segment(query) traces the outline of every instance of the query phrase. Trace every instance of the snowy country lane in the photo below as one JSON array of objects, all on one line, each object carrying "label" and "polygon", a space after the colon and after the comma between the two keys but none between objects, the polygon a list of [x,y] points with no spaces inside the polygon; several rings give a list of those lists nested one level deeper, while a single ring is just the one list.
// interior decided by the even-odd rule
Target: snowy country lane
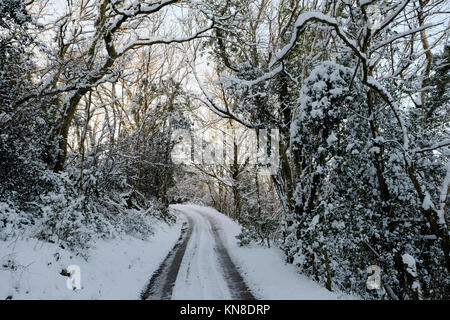
[{"label": "snowy country lane", "polygon": [[176,206],[180,218],[185,219],[180,237],[172,250],[152,277],[146,289],[142,295],[142,299],[255,299],[230,257],[226,247],[223,242],[217,222],[209,215],[191,206]]},{"label": "snowy country lane", "polygon": [[177,216],[179,223],[184,223],[178,241],[174,247],[151,278],[141,298],[146,299],[181,299],[192,300],[215,299],[220,300],[241,299],[293,300],[311,299],[316,300],[355,299],[359,298],[336,292],[331,292],[300,273],[294,265],[285,263],[283,252],[275,246],[269,248],[256,245],[244,247],[239,246],[236,236],[241,232],[241,226],[233,220],[212,208],[193,204],[171,205]]}]

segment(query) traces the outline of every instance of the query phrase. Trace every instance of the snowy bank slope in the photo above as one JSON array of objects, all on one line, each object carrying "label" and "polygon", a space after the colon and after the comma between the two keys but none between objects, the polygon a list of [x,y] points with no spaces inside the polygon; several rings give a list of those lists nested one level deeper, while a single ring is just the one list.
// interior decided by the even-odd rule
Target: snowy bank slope
[{"label": "snowy bank slope", "polygon": [[[118,239],[97,241],[94,247],[88,252],[89,256],[88,261],[52,244],[36,240],[0,241],[0,299],[4,299],[10,296],[14,299],[139,299],[141,291],[145,288],[152,274],[158,267],[178,239],[183,220],[179,219],[173,227],[159,222],[154,227],[155,234],[148,242],[128,236]],[[69,290],[66,285],[68,277],[61,275],[62,269],[66,269],[69,265],[79,265],[81,275],[81,290]]]},{"label": "snowy bank slope", "polygon": [[236,237],[240,232],[240,226],[231,219],[212,208],[196,205],[173,205],[172,208],[177,209],[190,209],[198,211],[211,217],[215,220],[222,230],[223,240],[234,262],[239,268],[249,287],[258,299],[271,299],[275,300],[280,299],[292,300],[313,299],[355,299],[355,297],[330,292],[326,289],[315,282],[300,274],[295,266],[284,263],[284,257],[282,251],[277,248],[270,248],[257,246],[247,247],[239,247]]}]

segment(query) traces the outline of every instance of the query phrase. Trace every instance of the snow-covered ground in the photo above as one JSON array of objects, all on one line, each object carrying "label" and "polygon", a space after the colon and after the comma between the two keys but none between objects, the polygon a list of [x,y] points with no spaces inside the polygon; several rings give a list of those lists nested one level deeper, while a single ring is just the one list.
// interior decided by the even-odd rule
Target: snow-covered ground
[{"label": "snow-covered ground", "polygon": [[[259,299],[271,299],[275,300],[280,299],[292,300],[311,299],[356,299],[356,297],[331,292],[326,289],[315,282],[300,274],[298,270],[295,266],[285,263],[282,251],[274,247],[270,248],[257,246],[245,247],[239,247],[236,237],[240,232],[240,226],[232,220],[214,209],[197,205],[173,205],[173,209],[178,209],[185,212],[192,211],[197,211],[209,216],[216,222],[220,229],[221,235],[231,257],[245,280],[255,296]],[[174,288],[174,292],[179,292],[177,288]]]},{"label": "snow-covered ground", "polygon": [[[87,261],[81,257],[77,256],[52,244],[36,240],[0,241],[0,301],[10,296],[14,299],[139,299],[141,291],[145,288],[152,274],[171,249],[179,237],[181,226],[181,221],[171,226],[155,222],[155,234],[148,242],[128,236],[106,241],[101,239],[95,243],[95,247],[88,252],[89,256]],[[69,265],[76,265],[80,267],[81,282],[81,290],[69,290],[66,284],[68,277],[60,274],[63,269],[67,269]]]},{"label": "snow-covered ground", "polygon": [[[240,233],[240,225],[212,208],[195,205],[173,205],[172,208],[180,210],[176,224],[170,226],[159,222],[154,225],[155,234],[148,242],[128,236],[107,241],[99,239],[89,251],[87,260],[53,244],[35,240],[0,241],[0,300],[10,297],[14,299],[139,299],[141,293],[146,287],[151,277],[176,243],[180,235],[182,223],[188,219],[192,227],[192,233],[183,257],[172,294],[172,299],[231,299],[233,295],[227,285],[227,280],[219,261],[217,241],[213,231],[217,226],[221,241],[254,296],[258,299],[353,299],[355,298],[330,292],[313,281],[300,274],[294,266],[284,263],[283,253],[279,249],[255,246],[240,248],[235,237]],[[80,268],[81,290],[71,290],[67,288],[67,276],[61,275],[61,271],[74,264]]]}]

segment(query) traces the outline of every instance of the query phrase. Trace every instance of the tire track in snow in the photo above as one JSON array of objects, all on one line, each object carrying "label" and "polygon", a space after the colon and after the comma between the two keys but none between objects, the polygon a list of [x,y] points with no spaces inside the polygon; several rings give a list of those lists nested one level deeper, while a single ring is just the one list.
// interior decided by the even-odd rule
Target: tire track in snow
[{"label": "tire track in snow", "polygon": [[180,236],[175,245],[153,275],[145,290],[141,294],[141,300],[167,300],[171,298],[173,287],[177,278],[182,259],[185,253],[188,242],[192,233],[192,222],[188,220],[188,222],[184,222],[182,227]]},{"label": "tire track in snow", "polygon": [[173,299],[232,299],[232,295],[227,283],[224,273],[220,265],[214,238],[209,221],[196,212],[182,210],[183,214],[193,223],[193,232],[186,251],[174,289],[173,294]]},{"label": "tire track in snow", "polygon": [[141,295],[142,299],[164,300],[169,299],[224,299],[251,300],[255,299],[231,258],[220,236],[218,224],[210,217],[199,211],[190,209],[186,210],[179,210],[189,221],[184,223],[180,237],[174,247],[154,274],[145,290]]},{"label": "tire track in snow", "polygon": [[233,294],[233,299],[244,300],[254,300],[256,299],[251,292],[243,278],[239,272],[237,267],[233,262],[220,236],[219,232],[220,228],[218,226],[217,222],[210,217],[201,213],[199,213],[207,219],[208,219],[212,226],[212,229],[216,244],[217,244],[219,254],[221,262],[225,272],[228,285]]}]

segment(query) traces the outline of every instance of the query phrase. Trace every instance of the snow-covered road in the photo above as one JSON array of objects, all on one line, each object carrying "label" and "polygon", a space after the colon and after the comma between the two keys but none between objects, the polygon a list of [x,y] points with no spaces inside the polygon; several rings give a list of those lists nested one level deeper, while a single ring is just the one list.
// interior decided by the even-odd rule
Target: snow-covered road
[{"label": "snow-covered road", "polygon": [[270,248],[258,246],[240,247],[237,242],[236,236],[240,233],[241,227],[234,221],[212,208],[195,205],[171,205],[177,212],[178,220],[183,223],[183,229],[176,245],[161,265],[158,271],[154,273],[145,293],[142,297],[146,299],[297,299],[356,299],[354,297],[329,291],[315,282],[300,274],[298,269],[294,265],[284,263],[284,256],[281,250],[275,247]]},{"label": "snow-covered road", "polygon": [[142,297],[147,299],[254,299],[245,282],[230,257],[221,237],[220,231],[212,217],[195,208],[188,206],[178,206],[179,218],[185,219],[183,231],[177,243],[172,251],[167,257],[159,269],[153,276],[146,291]]}]

